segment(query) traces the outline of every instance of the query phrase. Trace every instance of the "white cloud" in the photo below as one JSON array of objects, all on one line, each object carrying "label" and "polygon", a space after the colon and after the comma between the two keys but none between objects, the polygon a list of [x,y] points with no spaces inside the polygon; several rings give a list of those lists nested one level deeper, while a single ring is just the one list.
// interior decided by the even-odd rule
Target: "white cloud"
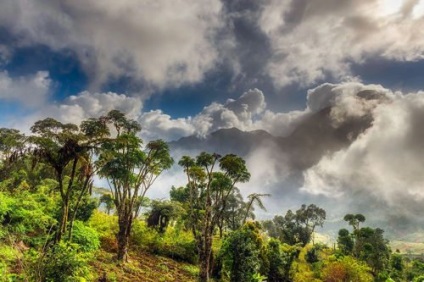
[{"label": "white cloud", "polygon": [[245,91],[237,100],[229,99],[225,104],[221,104],[214,102],[207,106],[199,113],[193,117],[179,118],[175,119],[159,110],[152,111],[145,113],[141,116],[140,121],[143,127],[142,135],[149,139],[158,138],[162,138],[166,140],[175,140],[184,136],[195,135],[203,137],[219,129],[236,127],[242,130],[250,130],[255,129],[255,119],[260,117],[266,107],[264,94],[258,89]]},{"label": "white cloud", "polygon": [[424,120],[424,92],[403,95],[392,95],[390,102],[377,104],[371,112],[374,119],[371,127],[357,138],[348,148],[322,158],[319,163],[305,172],[305,182],[303,190],[313,194],[322,194],[328,197],[337,197],[347,194],[349,195],[364,192],[385,203],[395,211],[401,210],[410,212],[424,201],[424,192],[421,188],[424,184],[424,176],[422,172],[424,168],[424,151],[422,147],[424,140],[424,131],[422,127],[422,120]]},{"label": "white cloud", "polygon": [[[258,70],[249,80],[254,81],[265,73],[272,78],[276,86],[285,86],[293,83],[310,86],[329,75],[340,81],[351,74],[350,63],[361,63],[370,58],[380,56],[390,60],[407,61],[424,59],[423,1],[355,0],[340,1],[330,0],[281,1],[277,0],[261,1],[253,12],[240,3],[240,11],[226,11],[222,2],[218,0],[142,0],[101,1],[93,0],[36,1],[16,0],[2,3],[0,11],[0,24],[17,37],[16,46],[26,46],[34,44],[44,44],[56,51],[71,50],[75,52],[90,78],[92,90],[113,77],[123,76],[143,83],[147,90],[166,87],[177,87],[182,84],[201,82],[205,74],[224,61],[232,65],[236,75],[246,75],[253,69]],[[251,28],[262,32],[261,37],[244,38],[248,32],[236,26],[240,15],[244,15],[252,24]],[[251,58],[253,63],[245,64],[243,54],[261,53],[258,60]],[[0,60],[8,57],[13,50],[5,49],[0,46]],[[255,39],[254,44],[246,44]]]},{"label": "white cloud", "polygon": [[[424,22],[424,18],[415,16],[410,12],[419,9],[419,1],[355,0],[343,1],[325,0],[285,1],[271,0],[264,6],[259,25],[271,41],[272,49],[272,57],[268,64],[267,70],[277,86],[283,86],[293,83],[308,85],[323,79],[329,74],[340,79],[351,74],[349,62],[361,63],[366,59],[371,57],[380,56],[393,60],[410,61],[418,60],[424,58],[424,36],[422,26]],[[400,2],[399,6],[393,3]]]},{"label": "white cloud", "polygon": [[[86,91],[70,96],[63,101],[43,104],[41,103],[29,113],[24,116],[16,116],[11,118],[4,126],[18,128],[24,132],[28,132],[29,128],[33,125],[35,121],[50,117],[54,118],[62,122],[68,122],[78,124],[87,118],[96,117],[107,114],[111,110],[116,109],[121,111],[126,114],[129,118],[138,119],[142,109],[142,102],[140,98],[126,96],[126,95],[109,92],[105,93],[93,93]],[[21,92],[16,92],[16,97],[22,95]]]},{"label": "white cloud", "polygon": [[51,81],[49,77],[49,73],[45,71],[39,71],[33,75],[20,77],[10,77],[6,71],[2,71],[4,72],[0,72],[0,100],[20,102],[25,106],[30,108],[42,106],[47,100],[49,96],[50,92]]},{"label": "white cloud", "polygon": [[5,26],[20,38],[19,44],[24,45],[36,43],[46,45],[56,50],[70,49],[76,52],[91,78],[92,86],[96,87],[108,80],[109,76],[129,75],[147,82],[150,86],[157,87],[175,86],[200,81],[205,73],[213,67],[218,59],[217,52],[213,42],[214,33],[221,28],[221,3],[217,0],[195,0],[155,1],[151,0],[139,1],[127,0],[117,1],[75,0],[34,2],[22,0],[2,2],[0,13],[0,25]]},{"label": "white cloud", "polygon": [[142,131],[141,133],[144,138],[150,140],[158,139],[171,140],[175,140],[181,137],[186,136],[192,135],[195,131],[194,127],[191,123],[191,118],[181,118],[173,119],[168,115],[164,113],[160,110],[154,110],[145,113],[140,117],[139,121],[142,126]]}]

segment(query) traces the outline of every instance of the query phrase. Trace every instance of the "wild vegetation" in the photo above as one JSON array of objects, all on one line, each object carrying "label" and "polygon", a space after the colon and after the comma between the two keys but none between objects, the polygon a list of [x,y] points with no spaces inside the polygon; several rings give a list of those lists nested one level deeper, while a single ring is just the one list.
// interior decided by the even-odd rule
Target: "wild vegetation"
[{"label": "wild vegetation", "polygon": [[[314,241],[315,228],[325,225],[326,211],[314,204],[302,205],[298,210],[275,216],[272,220],[256,221],[254,212],[257,207],[265,209],[262,199],[272,195],[252,193],[244,200],[237,185],[249,181],[250,173],[243,158],[232,154],[223,156],[213,153],[202,153],[197,156],[184,156],[177,162],[188,179],[185,186],[171,188],[169,200],[148,200],[148,192],[155,180],[174,163],[167,144],[162,139],[144,144],[137,134],[141,126],[118,111],[111,111],[108,115],[83,121],[80,125],[64,124],[51,118],[38,121],[31,127],[31,135],[27,136],[14,129],[0,128],[0,281],[240,281],[326,281],[424,281],[424,261],[419,257],[412,258],[392,251],[382,229],[363,226],[367,220],[363,214],[349,214],[344,217],[347,226],[339,231],[336,244],[329,246]],[[110,185],[101,189],[92,186],[95,175],[104,179]]]}]

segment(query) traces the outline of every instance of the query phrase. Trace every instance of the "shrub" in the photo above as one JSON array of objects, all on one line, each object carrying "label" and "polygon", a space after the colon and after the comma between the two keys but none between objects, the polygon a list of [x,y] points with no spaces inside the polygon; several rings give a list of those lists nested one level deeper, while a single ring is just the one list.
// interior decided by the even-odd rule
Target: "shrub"
[{"label": "shrub", "polygon": [[262,264],[261,255],[261,249],[263,243],[259,228],[255,223],[249,222],[240,229],[230,234],[224,241],[220,253],[220,257],[222,258],[223,272],[224,275],[230,278],[230,281],[257,281],[261,279],[259,273]]},{"label": "shrub", "polygon": [[171,258],[177,260],[192,263],[196,263],[197,259],[197,251],[194,239],[191,233],[175,227],[168,227],[162,235],[154,228],[147,227],[145,221],[136,221],[133,226],[133,233],[130,241],[137,246],[149,252]]},{"label": "shrub", "polygon": [[348,281],[365,282],[369,282],[373,281],[373,277],[370,273],[370,268],[365,264],[349,256],[347,256],[338,261],[330,262],[323,270],[323,280],[326,282]]},{"label": "shrub", "polygon": [[115,216],[108,215],[104,213],[97,210],[96,209],[88,222],[88,226],[95,230],[98,233],[100,242],[102,249],[112,252],[116,252],[117,248],[116,234],[118,230],[117,221],[117,217]]},{"label": "shrub", "polygon": [[79,244],[82,250],[87,252],[97,250],[100,246],[100,242],[99,235],[96,230],[90,227],[84,225],[84,223],[80,221],[75,221],[74,223],[74,227],[72,237],[72,242]]},{"label": "shrub", "polygon": [[289,273],[292,262],[297,257],[298,251],[297,247],[285,244],[281,244],[280,240],[271,238],[268,243],[266,251],[267,265],[267,273],[268,281],[272,282],[275,281],[290,281]]},{"label": "shrub", "polygon": [[91,257],[88,253],[81,252],[80,247],[76,244],[62,242],[53,246],[44,254],[37,253],[33,250],[27,254],[27,258],[30,264],[29,273],[30,281],[68,282],[80,281],[84,281],[84,279],[92,279],[88,262]]}]

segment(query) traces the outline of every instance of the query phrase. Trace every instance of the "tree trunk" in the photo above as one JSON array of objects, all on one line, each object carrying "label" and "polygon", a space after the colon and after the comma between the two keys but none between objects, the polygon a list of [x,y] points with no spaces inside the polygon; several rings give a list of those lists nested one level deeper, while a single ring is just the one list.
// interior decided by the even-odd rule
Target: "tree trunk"
[{"label": "tree trunk", "polygon": [[62,236],[66,231],[67,224],[69,211],[69,203],[66,201],[62,203],[62,208],[60,221],[60,225],[58,230],[57,231],[55,241],[57,243],[61,241],[62,237]]},{"label": "tree trunk", "polygon": [[212,242],[213,240],[212,235],[213,228],[209,228],[204,231],[202,240],[199,244],[199,253],[200,267],[199,280],[202,282],[208,282],[209,280],[209,276],[211,272],[212,250]]},{"label": "tree trunk", "polygon": [[131,214],[118,215],[119,217],[118,221],[119,229],[117,236],[118,245],[117,258],[118,261],[125,262],[127,261],[128,251],[129,240],[132,222],[132,214],[130,213]]},{"label": "tree trunk", "polygon": [[207,254],[206,250],[203,250],[199,255],[200,262],[200,266],[199,281],[202,282],[208,282],[209,280],[210,265],[209,264],[209,257]]}]

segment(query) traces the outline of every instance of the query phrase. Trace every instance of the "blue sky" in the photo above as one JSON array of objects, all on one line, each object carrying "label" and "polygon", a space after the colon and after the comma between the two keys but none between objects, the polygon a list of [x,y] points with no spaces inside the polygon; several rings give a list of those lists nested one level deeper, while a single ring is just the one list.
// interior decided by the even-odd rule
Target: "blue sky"
[{"label": "blue sky", "polygon": [[[424,180],[416,170],[424,166],[417,158],[422,154],[409,151],[411,142],[419,137],[420,127],[414,122],[419,115],[424,88],[424,0],[235,0],[231,1],[217,0],[105,0],[48,0],[42,1],[6,0],[0,2],[0,127],[15,127],[25,131],[37,120],[50,116],[62,121],[78,123],[83,119],[104,114],[115,107],[138,121],[143,125],[142,136],[147,139],[158,138],[173,140],[190,135],[206,136],[217,129],[235,127],[245,131],[263,129],[277,136],[288,136],[305,117],[329,105],[336,109],[331,113],[335,127],[344,118],[357,118],[367,114],[372,115],[375,121],[372,128],[366,132],[347,149],[334,156],[324,156],[316,166],[304,172],[306,186],[299,190],[314,195],[339,195],[337,186],[330,193],[324,186],[334,184],[327,177],[330,173],[340,178],[339,184],[348,179],[361,179],[357,186],[373,183],[376,193],[388,203],[401,203],[393,200],[398,188],[393,187],[385,191],[377,189],[391,182],[409,189],[411,198],[418,199],[424,196],[416,185]],[[352,162],[360,149],[368,157],[366,165],[374,164],[367,175],[355,176]],[[386,167],[381,164],[398,163],[410,161],[411,169],[383,181],[376,176],[382,173],[399,171],[396,167]],[[364,90],[377,92],[386,99],[364,101],[354,96]],[[403,152],[413,159],[401,160],[381,152],[380,148],[390,148],[391,152]],[[386,113],[395,113],[399,116],[395,118]],[[405,175],[412,176],[404,182]]]}]

